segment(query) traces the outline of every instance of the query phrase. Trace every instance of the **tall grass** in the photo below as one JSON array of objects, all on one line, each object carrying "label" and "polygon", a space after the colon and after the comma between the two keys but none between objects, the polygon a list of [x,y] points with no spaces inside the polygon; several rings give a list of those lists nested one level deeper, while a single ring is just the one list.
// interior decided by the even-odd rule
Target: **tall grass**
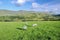
[{"label": "tall grass", "polygon": [[[29,25],[27,30],[21,30],[16,28],[20,28],[24,26],[25,22],[0,22],[0,40],[60,40],[60,21],[40,21],[36,22],[28,22]],[[33,24],[36,23],[38,25],[36,27],[32,27],[32,23]]]}]

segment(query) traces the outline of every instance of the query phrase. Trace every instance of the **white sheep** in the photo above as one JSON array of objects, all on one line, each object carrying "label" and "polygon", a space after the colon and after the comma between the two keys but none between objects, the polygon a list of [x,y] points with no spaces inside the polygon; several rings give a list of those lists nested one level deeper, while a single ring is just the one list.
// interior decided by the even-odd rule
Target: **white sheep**
[{"label": "white sheep", "polygon": [[25,26],[24,24],[23,29],[26,30],[27,28],[26,24]]},{"label": "white sheep", "polygon": [[37,24],[33,24],[32,26],[35,27],[33,26],[37,26]]}]

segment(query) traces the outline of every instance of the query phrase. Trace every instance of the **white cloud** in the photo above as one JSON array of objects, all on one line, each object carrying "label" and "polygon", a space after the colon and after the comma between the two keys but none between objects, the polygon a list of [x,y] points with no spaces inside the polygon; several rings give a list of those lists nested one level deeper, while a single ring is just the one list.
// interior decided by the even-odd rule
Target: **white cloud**
[{"label": "white cloud", "polygon": [[60,4],[51,4],[50,6],[50,3],[40,4],[36,3],[32,3],[32,6],[33,10],[38,11],[43,11],[47,12],[51,11],[56,12],[60,10]]},{"label": "white cloud", "polygon": [[14,0],[10,2],[13,4],[19,5],[23,5],[27,2],[33,2],[33,0]]},{"label": "white cloud", "polygon": [[28,1],[26,0],[17,0],[17,2],[15,3],[22,5]]},{"label": "white cloud", "polygon": [[33,2],[36,0],[15,0],[13,1],[12,2],[12,3],[18,5],[19,6],[23,5],[27,2],[31,2],[32,4],[32,9],[36,11],[46,11],[44,12],[52,11],[56,11],[60,10],[60,4],[52,4],[55,2],[50,2],[42,4],[40,4],[36,2]]},{"label": "white cloud", "polygon": [[55,4],[54,5],[50,5],[49,4],[48,9],[54,11],[60,10],[60,4]]},{"label": "white cloud", "polygon": [[40,8],[40,4],[36,3],[32,3],[32,8],[35,9]]}]

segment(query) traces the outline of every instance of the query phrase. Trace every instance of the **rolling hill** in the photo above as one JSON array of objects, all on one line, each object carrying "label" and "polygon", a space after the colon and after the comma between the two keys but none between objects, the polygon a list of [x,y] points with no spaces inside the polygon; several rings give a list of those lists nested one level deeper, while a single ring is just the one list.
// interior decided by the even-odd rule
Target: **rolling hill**
[{"label": "rolling hill", "polygon": [[46,12],[42,12],[30,11],[21,10],[17,11],[5,10],[0,10],[0,18],[1,22],[3,20],[11,20],[9,21],[14,20],[23,20],[21,19],[27,20],[31,20],[29,21],[34,20],[40,20],[38,21],[43,20],[48,21],[48,20],[52,21],[52,20],[56,21],[54,20],[60,20],[60,16],[56,15],[52,15],[52,13],[48,12],[50,13]]}]

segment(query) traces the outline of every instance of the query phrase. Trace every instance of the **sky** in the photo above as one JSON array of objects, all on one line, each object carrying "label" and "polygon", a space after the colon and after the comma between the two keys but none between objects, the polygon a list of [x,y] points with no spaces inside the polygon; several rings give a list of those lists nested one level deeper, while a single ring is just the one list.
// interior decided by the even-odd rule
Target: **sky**
[{"label": "sky", "polygon": [[14,11],[23,10],[28,10],[28,11],[30,10],[33,11],[31,10],[36,11],[48,11],[46,12],[51,11],[58,13],[60,12],[60,0],[0,0],[0,9],[11,10],[16,10]]}]

